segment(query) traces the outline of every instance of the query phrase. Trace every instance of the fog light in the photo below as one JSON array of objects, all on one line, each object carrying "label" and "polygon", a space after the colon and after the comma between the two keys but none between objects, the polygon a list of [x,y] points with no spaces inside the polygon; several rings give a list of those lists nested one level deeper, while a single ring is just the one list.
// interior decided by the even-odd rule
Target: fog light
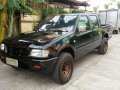
[{"label": "fog light", "polygon": [[35,69],[40,69],[41,67],[41,66],[36,64],[32,67]]}]

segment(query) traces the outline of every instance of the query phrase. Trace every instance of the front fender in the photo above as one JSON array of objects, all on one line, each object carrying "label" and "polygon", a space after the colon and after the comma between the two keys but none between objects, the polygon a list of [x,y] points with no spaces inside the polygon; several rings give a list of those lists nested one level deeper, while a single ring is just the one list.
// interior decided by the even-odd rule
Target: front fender
[{"label": "front fender", "polygon": [[76,55],[76,52],[74,47],[71,46],[73,45],[68,44],[69,45],[63,45],[59,48],[57,52],[57,56],[59,56],[59,54],[63,52],[67,52],[71,54],[73,57],[74,59]]}]

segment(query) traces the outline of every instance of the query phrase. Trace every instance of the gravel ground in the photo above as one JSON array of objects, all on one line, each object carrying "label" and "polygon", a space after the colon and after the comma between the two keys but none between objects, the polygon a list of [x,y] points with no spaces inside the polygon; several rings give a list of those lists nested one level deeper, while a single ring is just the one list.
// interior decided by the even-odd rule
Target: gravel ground
[{"label": "gravel ground", "polygon": [[0,63],[0,90],[120,90],[120,34],[113,35],[109,42],[109,49],[106,55],[100,55],[96,52],[98,51],[94,51],[79,59],[81,60],[76,61],[74,65],[76,65],[75,66],[72,78],[71,79],[68,83],[64,85],[60,85],[52,81],[53,80],[49,77],[51,76],[44,76],[37,72],[32,72],[24,70],[15,70],[11,68],[12,67],[6,65],[1,62]]}]

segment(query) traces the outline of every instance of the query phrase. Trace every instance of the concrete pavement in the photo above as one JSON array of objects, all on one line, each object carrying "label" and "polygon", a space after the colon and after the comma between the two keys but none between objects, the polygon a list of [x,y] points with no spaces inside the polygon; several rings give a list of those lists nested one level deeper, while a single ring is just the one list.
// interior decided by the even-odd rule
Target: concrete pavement
[{"label": "concrete pavement", "polygon": [[52,81],[50,77],[41,75],[37,72],[31,72],[24,70],[15,70],[11,68],[12,67],[6,65],[1,62],[0,63],[0,90],[120,90],[120,34],[113,35],[112,39],[109,42],[109,49],[106,55],[99,55],[96,50],[88,54],[81,58],[79,59],[81,60],[76,61],[74,65],[75,65],[73,75],[71,79],[68,83],[64,85],[60,85]]}]

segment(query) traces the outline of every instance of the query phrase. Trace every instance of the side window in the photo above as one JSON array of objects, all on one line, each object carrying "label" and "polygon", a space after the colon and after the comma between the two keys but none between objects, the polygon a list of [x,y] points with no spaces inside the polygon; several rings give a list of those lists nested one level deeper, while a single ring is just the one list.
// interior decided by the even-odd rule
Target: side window
[{"label": "side window", "polygon": [[99,27],[99,25],[98,20],[96,15],[91,15],[90,18],[91,23],[93,26],[94,27]]},{"label": "side window", "polygon": [[78,26],[79,32],[84,32],[90,30],[90,24],[87,16],[80,16],[80,18],[78,22]]}]

